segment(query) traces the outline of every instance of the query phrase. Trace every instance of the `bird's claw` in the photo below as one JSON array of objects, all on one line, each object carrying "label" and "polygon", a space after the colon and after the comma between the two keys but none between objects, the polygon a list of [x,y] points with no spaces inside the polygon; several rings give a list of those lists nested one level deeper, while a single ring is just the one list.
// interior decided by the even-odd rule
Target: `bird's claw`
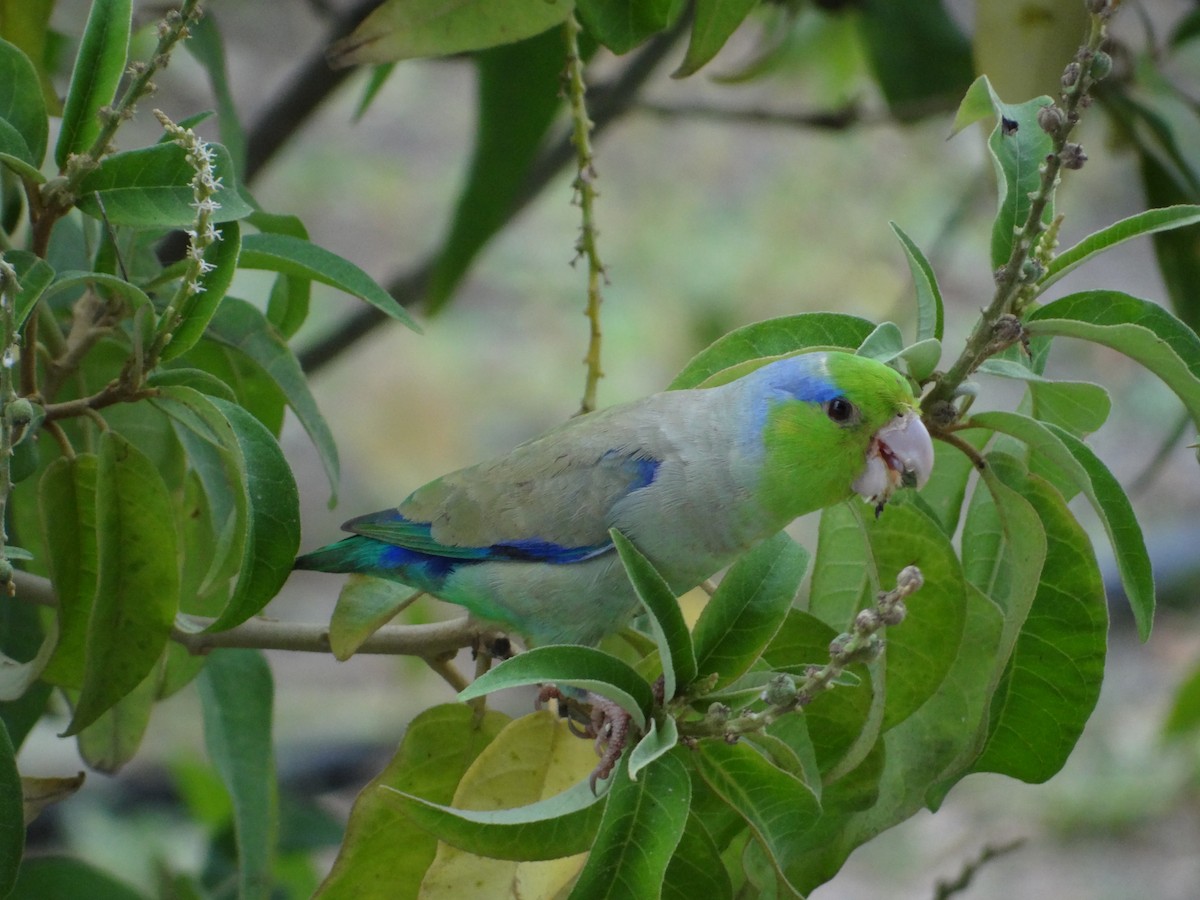
[{"label": "bird's claw", "polygon": [[589,699],[592,705],[591,732],[595,739],[595,749],[601,759],[589,777],[589,786],[595,795],[597,782],[609,778],[626,746],[632,719],[628,712],[612,701],[589,692]]},{"label": "bird's claw", "polygon": [[[598,781],[608,779],[627,745],[632,719],[631,715],[613,701],[592,692],[586,692],[586,700],[582,702],[565,694],[552,684],[541,685],[536,701],[536,707],[540,709],[551,700],[557,701],[560,715],[566,719],[569,730],[578,737],[594,739],[596,752],[601,759],[589,777],[589,785],[595,794]],[[590,715],[584,712],[585,705],[590,707]]]}]

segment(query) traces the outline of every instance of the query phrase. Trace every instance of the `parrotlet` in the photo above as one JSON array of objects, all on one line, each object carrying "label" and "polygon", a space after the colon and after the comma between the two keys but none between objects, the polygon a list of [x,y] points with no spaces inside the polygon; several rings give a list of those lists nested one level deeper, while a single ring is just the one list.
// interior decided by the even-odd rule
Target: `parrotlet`
[{"label": "parrotlet", "polygon": [[412,493],[396,507],[351,519],[342,527],[353,535],[298,558],[295,568],[341,573],[357,573],[399,581],[469,610],[476,618],[523,637],[529,644],[591,644],[624,626],[640,607],[609,534],[616,527],[652,562],[677,595],[697,585],[800,516],[859,495],[880,509],[898,486],[922,487],[930,475],[934,452],[907,379],[881,362],[841,352],[812,352],[773,361],[720,386],[665,392],[577,417],[501,457],[440,477]]}]

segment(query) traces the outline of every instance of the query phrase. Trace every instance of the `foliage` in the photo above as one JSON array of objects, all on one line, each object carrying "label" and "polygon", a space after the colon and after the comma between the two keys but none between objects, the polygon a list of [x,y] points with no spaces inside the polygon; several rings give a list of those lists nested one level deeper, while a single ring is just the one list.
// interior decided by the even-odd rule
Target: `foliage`
[{"label": "foliage", "polygon": [[[459,703],[431,708],[415,719],[389,766],[361,792],[320,896],[485,896],[670,897],[799,896],[833,877],[852,850],[926,806],[935,810],[959,779],[984,770],[1040,783],[1062,768],[1091,713],[1103,678],[1108,614],[1096,553],[1069,500],[1085,497],[1108,537],[1141,637],[1150,635],[1155,590],[1143,534],[1124,489],[1084,439],[1106,420],[1111,402],[1101,386],[1046,377],[1055,337],[1089,341],[1129,356],[1163,381],[1200,425],[1195,234],[1200,215],[1194,108],[1144,60],[1125,78],[1108,78],[1107,3],[1088,2],[1089,36],[1050,97],[1008,103],[986,75],[972,81],[969,44],[938,1],[898,18],[894,3],[868,2],[852,14],[883,100],[897,120],[928,116],[959,96],[956,130],[984,119],[999,192],[991,231],[992,297],[958,357],[943,359],[945,311],[933,264],[900,226],[892,225],[916,285],[916,332],[835,312],[802,313],[742,327],[698,353],[670,388],[720,384],[771,358],[819,347],[840,347],[889,362],[912,380],[939,446],[934,480],[919,493],[904,492],[874,518],[858,504],[826,509],[813,555],[781,533],[732,566],[691,629],[652,565],[618,532],[613,539],[645,609],[640,626],[601,648],[543,647],[514,656],[463,688]],[[0,403],[0,498],[8,531],[0,537],[0,574],[14,597],[0,605],[0,896],[35,897],[68,882],[99,896],[139,896],[112,876],[64,856],[21,862],[24,832],[17,824],[78,786],[20,777],[16,752],[57,691],[73,711],[65,729],[91,768],[115,773],[136,754],[156,702],[196,682],[209,756],[230,801],[205,879],[175,873],[163,893],[221,897],[223,874],[242,897],[265,897],[286,880],[289,819],[274,781],[271,672],[258,648],[294,646],[256,618],[287,577],[300,540],[297,485],[277,440],[288,408],[315,443],[336,496],[338,453],[289,341],[307,316],[311,282],[332,285],[413,329],[410,314],[356,265],[310,242],[297,219],[261,210],[243,180],[247,147],[225,85],[219,31],[188,1],[164,20],[149,60],[132,60],[130,0],[94,0],[77,47],[55,147],[49,147],[49,11],[16,19],[0,1]],[[588,0],[572,7],[534,0],[480,0],[451,9],[421,0],[389,0],[331,51],[342,65],[472,51],[481,83],[476,154],[451,227],[427,272],[429,309],[447,304],[478,251],[509,221],[550,147],[559,108],[570,108],[589,282],[589,390],[599,373],[599,283],[583,73],[598,45],[621,55],[688,33],[680,77],[708,64],[753,8],[741,0]],[[1059,178],[1087,160],[1072,131],[1095,95],[1137,149],[1152,206],[1057,252]],[[113,153],[113,137],[189,31],[222,99],[221,130],[230,148],[197,137],[203,114],[177,124],[161,112],[162,142]],[[544,711],[510,721],[478,704],[498,688],[545,683],[591,691],[630,719],[628,747],[603,730],[615,766],[600,772],[593,749]],[[1143,298],[1097,287],[1046,301],[1049,287],[1112,245],[1151,234],[1177,316]],[[322,639],[343,658],[394,633],[382,628],[412,596],[360,581],[347,591]],[[838,16],[787,3],[745,76],[766,74],[813,22],[835,29]],[[480,636],[473,626],[408,632],[392,646],[430,661]],[[1026,390],[1018,410],[976,410],[975,375],[1021,380]],[[268,298],[231,295],[237,270],[274,272]],[[1182,734],[1196,723],[1193,678],[1169,725]],[[556,92],[563,58],[571,60],[564,105]],[[311,873],[295,877],[298,894],[315,888]]]}]

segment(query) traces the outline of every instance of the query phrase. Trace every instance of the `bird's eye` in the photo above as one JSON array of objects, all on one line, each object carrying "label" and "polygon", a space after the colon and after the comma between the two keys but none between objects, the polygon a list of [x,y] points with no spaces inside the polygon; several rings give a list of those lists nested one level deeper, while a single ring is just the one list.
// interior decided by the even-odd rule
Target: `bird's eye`
[{"label": "bird's eye", "polygon": [[826,405],[826,411],[829,418],[834,422],[840,424],[846,424],[854,420],[857,415],[857,410],[854,404],[842,397],[838,397],[829,401]]}]

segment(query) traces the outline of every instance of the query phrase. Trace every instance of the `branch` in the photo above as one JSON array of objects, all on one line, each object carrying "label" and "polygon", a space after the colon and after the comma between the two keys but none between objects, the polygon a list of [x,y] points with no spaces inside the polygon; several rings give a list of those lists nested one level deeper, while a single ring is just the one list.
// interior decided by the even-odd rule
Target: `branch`
[{"label": "branch", "polygon": [[[176,625],[171,632],[171,638],[194,654],[201,654],[216,648],[246,648],[324,653],[331,653],[328,623],[296,623],[254,618],[230,630],[216,632],[196,631]],[[382,627],[363,642],[356,654],[408,655],[434,661],[473,645],[491,630],[465,617],[437,623]],[[196,628],[204,628],[216,620],[186,615],[180,621]]]},{"label": "branch", "polygon": [[588,115],[583,61],[579,53],[578,36],[583,29],[573,12],[563,24],[564,39],[566,47],[566,70],[563,78],[572,126],[571,139],[576,151],[576,176],[572,184],[581,215],[580,234],[575,246],[577,260],[582,257],[587,263],[587,297],[585,314],[589,321],[589,342],[584,361],[587,368],[585,387],[579,414],[584,414],[595,410],[598,383],[603,374],[601,363],[601,339],[600,309],[602,302],[602,283],[607,281],[604,266],[599,255],[594,205],[598,193],[595,188],[596,172],[590,136],[593,124]]},{"label": "branch", "polygon": [[[639,91],[675,46],[684,31],[682,24],[650,40],[611,83],[593,90],[590,111],[593,122],[593,136],[597,137],[608,127],[632,109]],[[360,339],[388,320],[386,315],[374,307],[364,306],[346,318],[326,336],[299,353],[299,360],[306,374],[310,375],[332,361]],[[508,214],[509,221],[536,197],[576,156],[569,135],[564,135],[558,142],[536,159]],[[404,307],[412,307],[421,301],[438,254],[435,252],[392,280],[387,290]]]},{"label": "branch", "polygon": [[[170,638],[196,655],[222,647],[331,653],[328,623],[295,623],[255,618],[227,631],[213,632],[201,631],[216,620],[195,616],[180,616],[170,634]],[[463,647],[489,646],[497,631],[465,617],[436,623],[382,627],[363,642],[356,654],[410,655],[434,662],[455,653]],[[56,607],[58,602],[50,580],[19,570],[12,573],[16,599],[49,607]]]},{"label": "branch", "polygon": [[1108,32],[1106,27],[1116,5],[1105,0],[1089,0],[1091,27],[1088,39],[1065,69],[1062,78],[1061,106],[1049,104],[1039,112],[1038,123],[1052,139],[1052,149],[1041,166],[1039,187],[1031,195],[1027,216],[1015,238],[1008,261],[995,272],[994,296],[977,322],[962,353],[950,369],[940,377],[922,403],[935,431],[941,431],[958,419],[961,412],[954,404],[958,389],[983,361],[1021,340],[1024,332],[1018,317],[1033,296],[1042,270],[1042,254],[1048,251],[1047,238],[1053,238],[1057,225],[1043,223],[1043,214],[1059,185],[1062,169],[1080,169],[1087,158],[1078,144],[1068,140],[1090,100],[1089,89],[1108,72],[1095,68]]},{"label": "branch", "polygon": [[832,688],[850,665],[869,662],[878,657],[885,645],[880,633],[887,626],[899,625],[907,615],[905,599],[920,590],[925,580],[917,566],[908,566],[897,574],[896,587],[890,591],[878,593],[873,607],[863,609],[857,614],[850,630],[835,637],[829,646],[829,662],[823,666],[809,665],[800,681],[785,673],[779,673],[768,682],[760,697],[768,706],[760,711],[744,710],[736,714],[725,704],[713,703],[704,718],[678,721],[679,734],[684,741],[693,742],[702,737],[721,737],[732,743],[742,735],[761,731],[785,714],[799,710],[811,703],[818,695]]},{"label": "branch", "polygon": [[842,131],[854,126],[864,124],[879,124],[894,122],[891,118],[867,118],[856,105],[850,104],[840,109],[818,112],[797,112],[779,111],[760,108],[733,108],[704,103],[688,103],[666,104],[654,101],[641,101],[636,109],[667,119],[685,118],[694,119],[712,119],[720,122],[837,131]]}]

